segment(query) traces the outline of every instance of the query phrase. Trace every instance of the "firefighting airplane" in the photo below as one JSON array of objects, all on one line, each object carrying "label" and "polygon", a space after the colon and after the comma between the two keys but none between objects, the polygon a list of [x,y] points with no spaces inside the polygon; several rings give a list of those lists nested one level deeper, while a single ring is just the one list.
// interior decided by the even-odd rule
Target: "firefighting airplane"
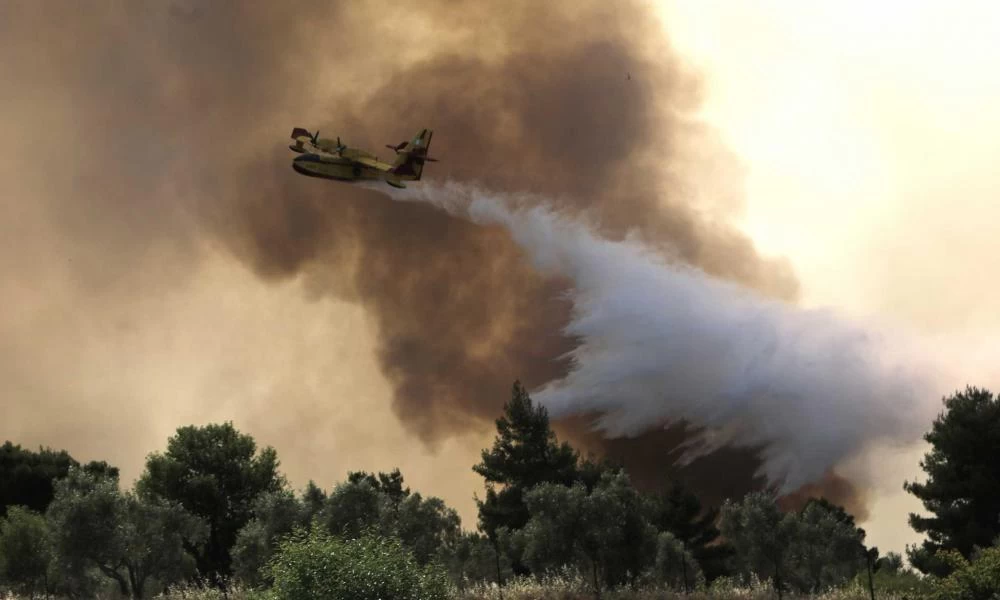
[{"label": "firefighting airplane", "polygon": [[379,161],[375,155],[360,149],[350,148],[342,144],[339,137],[334,140],[319,138],[319,132],[312,134],[304,128],[297,127],[292,130],[291,138],[296,141],[288,147],[301,155],[293,159],[292,166],[296,172],[308,176],[344,181],[369,180],[383,180],[393,187],[405,188],[403,181],[420,181],[425,162],[433,162],[438,160],[427,156],[433,131],[429,129],[423,129],[410,140],[386,147],[395,151],[396,157],[392,164]]}]

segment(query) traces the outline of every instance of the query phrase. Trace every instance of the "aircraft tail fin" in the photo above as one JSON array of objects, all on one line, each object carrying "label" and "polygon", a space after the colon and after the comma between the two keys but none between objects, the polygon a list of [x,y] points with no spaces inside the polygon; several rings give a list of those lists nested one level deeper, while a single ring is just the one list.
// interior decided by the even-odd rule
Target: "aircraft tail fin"
[{"label": "aircraft tail fin", "polygon": [[296,141],[288,147],[295,152],[301,153],[305,152],[304,142],[306,139],[311,140],[315,137],[307,129],[299,127],[294,127],[290,137]]},{"label": "aircraft tail fin", "polygon": [[395,146],[388,146],[397,152],[397,157],[389,172],[401,179],[420,180],[425,162],[437,160],[427,156],[433,132],[429,129],[423,129],[407,142],[402,142]]}]

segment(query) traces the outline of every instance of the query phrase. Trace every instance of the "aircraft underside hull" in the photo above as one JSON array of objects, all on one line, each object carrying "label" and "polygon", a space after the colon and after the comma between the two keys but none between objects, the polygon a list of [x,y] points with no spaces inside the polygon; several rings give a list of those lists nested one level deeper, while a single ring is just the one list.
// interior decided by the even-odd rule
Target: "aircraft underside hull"
[{"label": "aircraft underside hull", "polygon": [[293,162],[293,169],[297,172],[304,175],[321,178],[345,181],[350,181],[362,179],[380,179],[380,173],[372,169],[356,166],[332,164],[310,163],[303,164],[297,162]]}]

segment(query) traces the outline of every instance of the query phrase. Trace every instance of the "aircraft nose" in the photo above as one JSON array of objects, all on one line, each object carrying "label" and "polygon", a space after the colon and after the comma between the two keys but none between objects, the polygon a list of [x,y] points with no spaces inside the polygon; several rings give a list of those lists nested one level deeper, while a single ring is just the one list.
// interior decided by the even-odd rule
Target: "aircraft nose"
[{"label": "aircraft nose", "polygon": [[293,169],[297,172],[301,174],[308,174],[303,164],[304,161],[302,160],[306,155],[299,155],[293,159],[292,164]]}]

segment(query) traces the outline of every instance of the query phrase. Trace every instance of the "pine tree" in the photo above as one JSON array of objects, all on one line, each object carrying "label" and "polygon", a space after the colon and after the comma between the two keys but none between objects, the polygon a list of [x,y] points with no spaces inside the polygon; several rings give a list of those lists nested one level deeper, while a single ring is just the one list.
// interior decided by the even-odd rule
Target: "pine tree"
[{"label": "pine tree", "polygon": [[[480,529],[497,548],[498,533],[503,528],[513,531],[523,528],[530,518],[524,499],[524,493],[534,486],[543,483],[553,483],[570,486],[577,477],[577,452],[568,444],[558,442],[550,426],[548,414],[543,406],[535,405],[520,382],[516,381],[513,386],[511,400],[505,404],[502,416],[496,421],[497,433],[492,449],[482,451],[482,461],[473,467],[474,471],[485,478],[487,490],[485,500],[478,500]],[[525,567],[515,560],[515,573],[526,573]]]},{"label": "pine tree", "polygon": [[924,438],[933,447],[920,464],[929,477],[926,483],[904,483],[904,489],[918,498],[933,516],[927,517],[911,514],[908,522],[918,533],[926,533],[927,537],[922,546],[908,549],[911,564],[925,573],[945,574],[951,570],[946,563],[935,559],[935,554],[940,550],[956,549],[966,559],[970,558],[977,547],[986,548],[1000,535],[1000,454],[1000,400],[987,390],[969,387],[964,391],[944,399],[946,411],[939,415]]},{"label": "pine tree", "polygon": [[718,543],[720,532],[716,525],[720,510],[716,508],[704,508],[698,497],[678,482],[674,482],[662,493],[651,498],[652,502],[652,522],[658,531],[671,533],[676,539],[699,563],[709,581],[729,573],[725,563],[732,553],[732,549],[728,544]]}]

